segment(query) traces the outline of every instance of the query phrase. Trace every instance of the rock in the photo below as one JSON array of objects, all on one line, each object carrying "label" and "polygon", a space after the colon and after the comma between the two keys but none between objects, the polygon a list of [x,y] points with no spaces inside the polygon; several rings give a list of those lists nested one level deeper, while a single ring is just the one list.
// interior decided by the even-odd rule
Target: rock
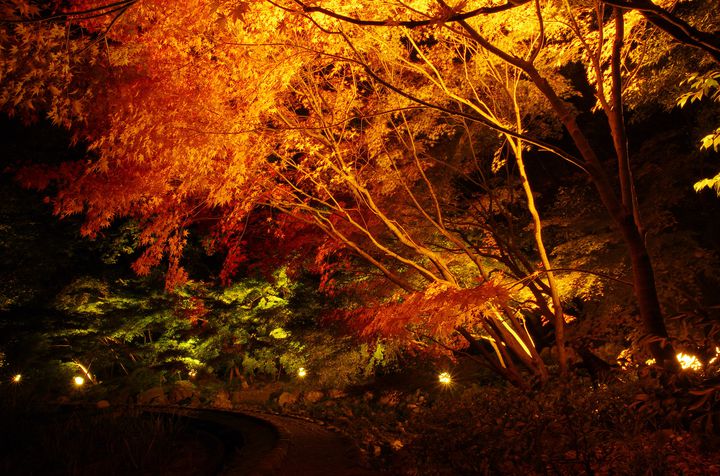
[{"label": "rock", "polygon": [[229,393],[225,390],[220,390],[216,395],[211,405],[212,407],[222,409],[232,409],[232,403],[230,399]]},{"label": "rock", "polygon": [[234,405],[242,403],[242,392],[238,390],[236,390],[231,393],[231,401]]},{"label": "rock", "polygon": [[278,398],[278,404],[282,407],[288,405],[292,405],[296,403],[298,399],[298,395],[288,392],[282,392]]},{"label": "rock", "polygon": [[257,390],[253,390],[241,391],[234,393],[233,398],[236,403],[249,404],[264,404],[268,402],[271,398],[273,392],[268,389],[261,389]]},{"label": "rock", "polygon": [[311,392],[307,392],[304,396],[304,401],[307,403],[315,403],[319,401],[324,398],[324,396],[323,392],[319,391],[309,391]]},{"label": "rock", "polygon": [[177,381],[171,388],[168,393],[168,401],[174,404],[181,403],[185,403],[189,402],[196,393],[194,385],[188,381]]},{"label": "rock", "polygon": [[332,399],[336,399],[343,398],[347,396],[347,394],[345,391],[337,389],[333,389],[328,392],[328,397]]},{"label": "rock", "polygon": [[137,405],[166,405],[168,402],[164,391],[162,387],[155,387],[140,393],[137,397]]},{"label": "rock", "polygon": [[[337,423],[346,428],[352,426],[352,422],[353,423],[351,419],[344,417],[340,416],[336,418]],[[369,444],[370,440],[369,440],[364,443]]]},{"label": "rock", "polygon": [[99,409],[105,409],[110,407],[110,402],[107,400],[101,400],[97,402],[96,407]]}]

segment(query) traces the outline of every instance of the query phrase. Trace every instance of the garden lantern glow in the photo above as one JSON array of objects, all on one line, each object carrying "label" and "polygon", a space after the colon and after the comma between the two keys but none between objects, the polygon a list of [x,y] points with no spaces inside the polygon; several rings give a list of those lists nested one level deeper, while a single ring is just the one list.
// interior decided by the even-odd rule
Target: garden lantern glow
[{"label": "garden lantern glow", "polygon": [[297,372],[297,376],[302,379],[303,378],[305,378],[307,374],[307,371],[303,368],[305,367],[300,367]]},{"label": "garden lantern glow", "polygon": [[80,376],[75,376],[73,380],[74,385],[78,387],[81,387],[83,384],[84,386],[85,381],[84,377]]},{"label": "garden lantern glow", "polygon": [[21,374],[17,374],[12,377],[12,382],[14,383],[18,383],[22,380],[22,376]]},{"label": "garden lantern glow", "polygon": [[441,384],[446,385],[450,385],[452,382],[452,377],[449,372],[443,372],[439,374],[438,379]]},{"label": "garden lantern glow", "polygon": [[676,357],[682,369],[685,370],[698,371],[702,369],[702,364],[695,355],[681,353],[677,353]]}]

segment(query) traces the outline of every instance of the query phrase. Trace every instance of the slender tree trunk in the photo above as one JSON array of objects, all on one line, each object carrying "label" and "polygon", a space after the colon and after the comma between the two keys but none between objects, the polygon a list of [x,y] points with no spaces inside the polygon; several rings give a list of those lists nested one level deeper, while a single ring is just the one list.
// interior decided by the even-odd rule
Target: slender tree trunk
[{"label": "slender tree trunk", "polygon": [[623,89],[621,72],[622,62],[622,50],[624,42],[624,18],[622,9],[614,8],[615,20],[615,36],[612,47],[611,64],[611,106],[605,109],[617,158],[621,195],[623,206],[632,209],[634,219],[640,234],[644,236],[640,215],[640,211],[634,185],[632,170],[630,164],[630,156],[625,121],[622,93]]},{"label": "slender tree trunk", "polygon": [[626,214],[620,226],[623,235],[628,246],[633,270],[633,278],[634,290],[644,328],[650,339],[648,346],[657,363],[667,369],[675,372],[679,367],[664,322],[659,302],[652,263],[643,238],[635,223],[632,215]]},{"label": "slender tree trunk", "polygon": [[652,266],[645,244],[634,220],[632,210],[624,207],[615,194],[614,189],[598,157],[586,136],[577,123],[576,116],[548,82],[532,64],[502,50],[492,44],[465,21],[458,22],[479,46],[527,74],[531,81],[546,98],[570,136],[585,162],[586,168],[604,206],[612,219],[619,228],[628,248],[633,269],[634,289],[638,303],[641,320],[646,331],[649,335],[663,341],[664,346],[658,341],[650,343],[649,348],[658,363],[664,365],[667,370],[674,371],[678,368],[673,356],[674,352],[671,344],[667,339],[668,335],[660,308]]},{"label": "slender tree trunk", "polygon": [[558,358],[561,374],[566,376],[567,370],[567,359],[565,346],[564,327],[564,315],[551,264],[545,248],[542,236],[542,222],[538,211],[535,205],[531,187],[524,166],[524,162],[521,154],[516,157],[521,177],[522,183],[528,198],[528,209],[533,219],[534,227],[534,235],[537,249],[543,265],[550,290],[551,298],[553,305],[553,309],[556,347],[558,352]]},{"label": "slender tree trunk", "polygon": [[[565,345],[565,323],[563,310],[552,268],[544,243],[542,232],[542,221],[538,210],[536,206],[532,188],[525,168],[523,152],[523,144],[521,140],[508,137],[508,140],[512,146],[527,201],[528,210],[531,215],[534,226],[534,237],[537,250],[544,268],[553,306],[556,348],[558,353],[558,359],[561,375],[565,376],[567,372],[567,359]],[[517,102],[516,82],[511,95],[513,102],[517,129],[522,132],[522,121],[519,106]]]},{"label": "slender tree trunk", "polygon": [[576,118],[547,82],[534,67],[529,66],[526,71],[533,82],[549,101],[587,163],[587,169],[603,204],[620,231],[627,246],[632,266],[634,290],[638,304],[640,317],[646,333],[660,340],[649,343],[649,348],[654,358],[668,370],[675,371],[677,367],[672,346],[668,339],[668,335],[658,299],[653,269],[646,245],[635,220],[632,210],[624,206],[617,198],[600,161],[585,135],[576,122]]}]

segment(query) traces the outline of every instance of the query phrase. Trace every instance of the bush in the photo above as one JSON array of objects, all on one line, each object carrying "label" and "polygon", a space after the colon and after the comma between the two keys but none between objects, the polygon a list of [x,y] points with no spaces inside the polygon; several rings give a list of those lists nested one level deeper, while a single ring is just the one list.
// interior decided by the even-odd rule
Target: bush
[{"label": "bush", "polygon": [[398,453],[395,470],[401,474],[550,474],[568,475],[591,474],[712,474],[720,471],[720,456],[701,437],[679,429],[648,427],[645,418],[631,407],[637,389],[634,383],[621,383],[594,389],[585,381],[575,381],[565,384],[552,385],[532,394],[526,394],[514,388],[478,387],[456,394],[448,394],[438,399],[418,417],[411,420],[407,429],[415,438]]}]

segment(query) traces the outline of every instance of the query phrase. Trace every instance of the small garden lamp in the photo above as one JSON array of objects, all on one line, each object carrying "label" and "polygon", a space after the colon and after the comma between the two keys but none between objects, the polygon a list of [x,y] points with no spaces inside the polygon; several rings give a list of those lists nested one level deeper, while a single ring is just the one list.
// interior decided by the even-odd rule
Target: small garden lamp
[{"label": "small garden lamp", "polygon": [[451,384],[452,382],[452,377],[449,372],[442,372],[438,375],[438,379],[441,384],[446,386]]},{"label": "small garden lamp", "polygon": [[84,385],[85,381],[85,378],[81,376],[75,376],[73,380],[73,382],[76,387],[80,387]]},{"label": "small garden lamp", "polygon": [[12,382],[14,383],[18,383],[22,380],[22,376],[21,374],[17,374],[12,377]]},{"label": "small garden lamp", "polygon": [[300,367],[297,372],[297,376],[302,379],[303,378],[305,378],[307,374],[307,372],[304,367]]}]

